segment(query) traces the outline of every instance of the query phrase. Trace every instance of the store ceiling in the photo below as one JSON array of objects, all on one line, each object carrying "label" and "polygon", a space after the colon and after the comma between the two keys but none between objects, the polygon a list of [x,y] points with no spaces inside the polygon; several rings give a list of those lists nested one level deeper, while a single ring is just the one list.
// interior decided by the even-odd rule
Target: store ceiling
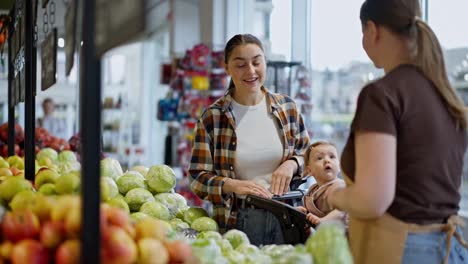
[{"label": "store ceiling", "polygon": [[0,2],[0,11],[4,11],[8,12],[13,6],[15,0],[3,0],[1,1]]}]

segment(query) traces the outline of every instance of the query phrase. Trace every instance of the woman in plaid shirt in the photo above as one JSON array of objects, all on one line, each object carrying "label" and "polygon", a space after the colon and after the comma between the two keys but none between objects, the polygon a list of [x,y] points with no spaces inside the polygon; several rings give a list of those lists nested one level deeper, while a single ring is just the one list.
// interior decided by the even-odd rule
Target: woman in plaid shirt
[{"label": "woman in plaid shirt", "polygon": [[263,85],[266,78],[266,62],[262,44],[256,37],[249,34],[232,36],[225,48],[225,70],[231,77],[229,88],[225,95],[205,110],[196,126],[189,172],[192,191],[202,198],[213,203],[213,218],[217,221],[221,232],[234,228],[244,231],[254,245],[283,244],[283,236],[278,220],[270,212],[245,206],[244,199],[247,194],[270,198],[274,195],[281,195],[287,191],[293,174],[302,174],[303,154],[309,143],[309,137],[302,118],[293,100],[287,96],[269,92]]}]

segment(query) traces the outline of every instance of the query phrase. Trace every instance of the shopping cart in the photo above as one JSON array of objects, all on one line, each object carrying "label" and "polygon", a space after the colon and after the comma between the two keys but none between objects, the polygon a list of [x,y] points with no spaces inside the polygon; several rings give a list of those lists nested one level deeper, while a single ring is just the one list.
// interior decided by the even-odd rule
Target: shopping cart
[{"label": "shopping cart", "polygon": [[299,189],[299,186],[307,180],[296,175],[291,182],[290,187],[290,191],[281,196],[275,196],[271,199],[268,199],[253,195],[247,195],[245,202],[249,205],[253,206],[254,208],[261,209],[271,212],[278,219],[282,229],[284,241],[287,244],[304,244],[311,233],[313,233],[315,226],[306,219],[306,214],[296,209],[295,207],[303,205],[303,199],[305,192]]}]

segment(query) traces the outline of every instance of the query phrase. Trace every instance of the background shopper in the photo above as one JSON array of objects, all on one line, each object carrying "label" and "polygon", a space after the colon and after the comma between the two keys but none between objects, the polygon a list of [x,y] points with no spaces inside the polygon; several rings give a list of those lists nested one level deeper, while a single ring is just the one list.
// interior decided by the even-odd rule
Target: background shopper
[{"label": "background shopper", "polygon": [[66,137],[65,132],[66,134],[66,128],[65,121],[60,119],[55,116],[55,107],[54,102],[51,98],[47,98],[43,100],[42,105],[43,113],[43,117],[38,119],[38,127],[42,127],[48,131],[53,135],[59,138],[65,139]]}]

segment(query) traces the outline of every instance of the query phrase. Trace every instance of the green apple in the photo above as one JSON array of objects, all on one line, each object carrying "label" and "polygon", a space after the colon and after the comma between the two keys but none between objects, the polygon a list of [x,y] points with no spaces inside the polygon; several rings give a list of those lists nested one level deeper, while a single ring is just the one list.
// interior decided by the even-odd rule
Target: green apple
[{"label": "green apple", "polygon": [[4,180],[0,185],[0,199],[9,202],[15,195],[21,191],[26,190],[32,190],[33,188],[31,182],[28,181],[21,177],[17,177],[15,176],[13,177],[9,177]]},{"label": "green apple", "polygon": [[2,158],[0,156],[0,168],[9,168],[10,166],[8,162]]},{"label": "green apple", "polygon": [[12,199],[9,205],[12,210],[13,211],[29,209],[32,209],[35,205],[36,198],[37,196],[35,192],[31,190],[23,190],[16,194]]},{"label": "green apple", "polygon": [[119,195],[115,196],[117,197],[112,198],[106,202],[108,204],[114,207],[117,207],[122,209],[128,213],[130,213],[130,210],[128,205],[125,200],[123,196]]},{"label": "green apple", "polygon": [[71,194],[76,193],[79,191],[81,183],[80,182],[80,178],[79,174],[72,172],[71,172],[58,177],[55,181],[55,189],[58,194]]},{"label": "green apple", "polygon": [[39,189],[43,184],[48,183],[55,183],[56,179],[60,177],[60,176],[56,171],[46,168],[41,168],[38,172],[35,177],[35,185],[36,189]]},{"label": "green apple", "polygon": [[55,189],[55,184],[51,183],[44,183],[46,184],[42,184],[38,190],[38,192],[44,195],[48,195],[46,196],[52,195],[56,195],[57,193]]},{"label": "green apple", "polygon": [[7,162],[8,162],[10,167],[15,167],[21,170],[24,170],[24,162],[22,158],[16,155],[15,155],[7,158]]}]

